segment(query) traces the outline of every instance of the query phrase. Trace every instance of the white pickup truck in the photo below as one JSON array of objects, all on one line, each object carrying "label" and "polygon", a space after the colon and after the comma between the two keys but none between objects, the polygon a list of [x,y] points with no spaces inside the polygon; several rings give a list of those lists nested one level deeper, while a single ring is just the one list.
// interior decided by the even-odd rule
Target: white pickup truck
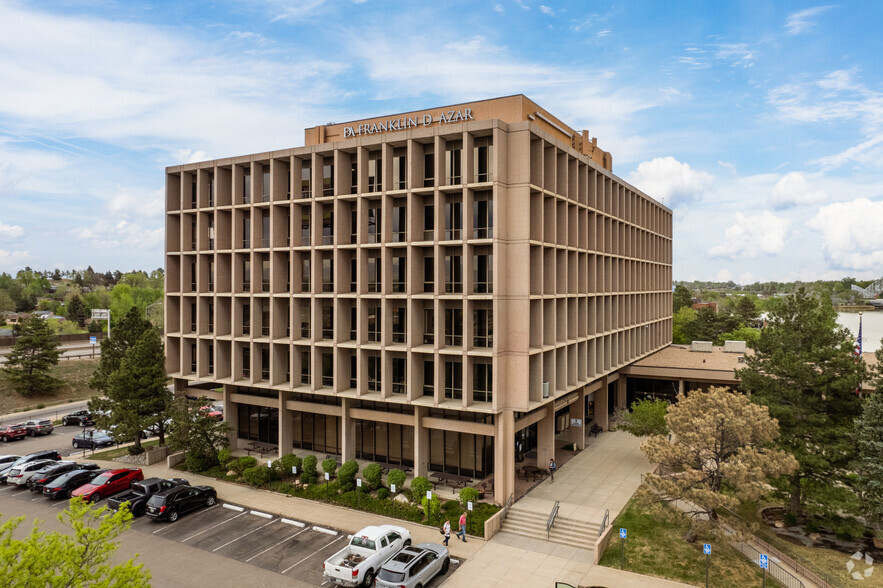
[{"label": "white pickup truck", "polygon": [[353,535],[348,545],[325,561],[324,566],[324,578],[333,584],[349,587],[363,586],[368,587],[373,586],[375,576],[383,564],[404,547],[411,544],[410,532],[402,527],[391,525],[367,526]]}]

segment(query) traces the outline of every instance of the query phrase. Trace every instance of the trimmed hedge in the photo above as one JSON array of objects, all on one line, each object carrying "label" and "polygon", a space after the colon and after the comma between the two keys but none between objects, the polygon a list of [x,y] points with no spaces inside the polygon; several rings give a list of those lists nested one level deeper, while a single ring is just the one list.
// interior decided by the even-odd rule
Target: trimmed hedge
[{"label": "trimmed hedge", "polygon": [[247,468],[243,473],[243,481],[253,486],[262,487],[267,486],[270,482],[275,481],[276,477],[273,469],[262,465]]},{"label": "trimmed hedge", "polygon": [[467,507],[468,502],[473,502],[473,504],[477,503],[479,498],[479,492],[477,489],[469,487],[465,487],[459,492],[460,501],[464,509]]},{"label": "trimmed hedge", "polygon": [[365,467],[363,471],[363,477],[372,491],[377,489],[381,486],[382,478],[382,469],[378,464],[372,463]]},{"label": "trimmed hedge", "polygon": [[334,478],[337,467],[337,462],[336,458],[328,458],[321,462],[323,472],[329,474],[330,478]]},{"label": "trimmed hedge", "polygon": [[348,460],[342,464],[337,473],[341,491],[344,492],[349,492],[355,488],[355,478],[359,470],[359,463],[355,460]]},{"label": "trimmed hedge", "polygon": [[425,498],[426,492],[433,489],[432,483],[426,478],[422,476],[418,476],[413,479],[410,486],[411,490],[412,502],[419,504]]},{"label": "trimmed hedge", "polygon": [[390,470],[387,476],[387,482],[390,488],[395,485],[397,493],[403,491],[406,478],[406,474],[403,470],[395,468]]}]

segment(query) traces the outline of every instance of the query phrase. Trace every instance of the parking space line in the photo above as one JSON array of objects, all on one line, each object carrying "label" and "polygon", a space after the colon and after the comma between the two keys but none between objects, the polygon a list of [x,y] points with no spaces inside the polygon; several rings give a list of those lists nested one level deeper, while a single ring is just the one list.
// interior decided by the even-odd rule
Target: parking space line
[{"label": "parking space line", "polygon": [[43,498],[42,494],[40,494],[34,498],[31,499],[32,502],[40,499]]},{"label": "parking space line", "polygon": [[246,514],[244,512],[234,516],[230,519],[223,521],[212,526],[186,538],[181,541],[182,543],[187,541],[202,534],[229,522],[238,518]]},{"label": "parking space line", "polygon": [[[217,503],[216,505],[212,506],[192,514],[189,518],[192,519],[199,515],[209,511],[217,507]],[[152,532],[152,534],[156,534],[168,528],[172,527],[172,525],[166,525]]]},{"label": "parking space line", "polygon": [[224,544],[212,550],[212,552],[215,552],[255,532],[256,532],[273,523],[277,520],[271,520],[271,521],[236,538],[231,540]]},{"label": "parking space line", "polygon": [[300,531],[275,544],[270,546],[246,560],[245,559],[245,563],[248,563],[254,559],[287,541],[294,538],[310,529],[304,529]]},{"label": "parking space line", "polygon": [[343,536],[338,536],[331,541],[326,544],[321,548],[312,553],[280,573],[284,574],[317,554],[335,542],[343,538]]}]

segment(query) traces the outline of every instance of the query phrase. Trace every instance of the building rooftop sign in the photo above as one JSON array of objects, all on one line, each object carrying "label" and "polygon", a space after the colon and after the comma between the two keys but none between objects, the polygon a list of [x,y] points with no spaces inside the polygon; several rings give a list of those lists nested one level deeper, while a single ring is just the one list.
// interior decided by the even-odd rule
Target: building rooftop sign
[{"label": "building rooftop sign", "polygon": [[348,126],[344,126],[344,138],[379,133],[406,130],[420,126],[425,127],[435,124],[443,124],[473,120],[472,109],[466,108],[460,110],[453,110],[442,112],[436,117],[429,114],[410,116],[385,121]]}]

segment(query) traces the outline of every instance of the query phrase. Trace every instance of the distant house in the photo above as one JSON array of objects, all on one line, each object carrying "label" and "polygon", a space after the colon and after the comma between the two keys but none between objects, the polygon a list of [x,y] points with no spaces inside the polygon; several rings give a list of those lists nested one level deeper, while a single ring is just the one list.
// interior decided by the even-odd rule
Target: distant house
[{"label": "distant house", "polygon": [[694,310],[699,310],[704,308],[708,308],[712,309],[716,314],[718,310],[718,302],[694,302],[691,307]]}]

